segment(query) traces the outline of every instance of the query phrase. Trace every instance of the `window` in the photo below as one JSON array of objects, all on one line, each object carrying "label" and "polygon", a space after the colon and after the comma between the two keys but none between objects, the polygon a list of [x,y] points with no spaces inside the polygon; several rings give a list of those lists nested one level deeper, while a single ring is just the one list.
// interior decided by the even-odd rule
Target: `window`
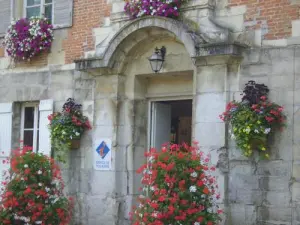
[{"label": "window", "polygon": [[38,139],[39,141],[39,110],[38,108],[39,104],[37,103],[25,103],[22,105],[21,118],[21,140],[23,140],[23,145],[33,147],[33,151],[37,153],[39,145]]},{"label": "window", "polygon": [[25,14],[27,18],[29,18],[35,16],[43,16],[49,19],[50,22],[52,22],[53,18],[53,0],[25,0]]}]

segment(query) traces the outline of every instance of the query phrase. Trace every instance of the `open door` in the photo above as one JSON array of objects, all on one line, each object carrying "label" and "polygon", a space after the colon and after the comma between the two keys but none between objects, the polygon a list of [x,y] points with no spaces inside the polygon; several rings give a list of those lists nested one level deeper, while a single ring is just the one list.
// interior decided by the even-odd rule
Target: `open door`
[{"label": "open door", "polygon": [[171,126],[171,105],[158,102],[153,102],[151,108],[152,106],[151,112],[152,110],[152,118],[151,123],[152,121],[151,128],[151,147],[155,148],[160,151],[162,145],[166,143],[170,142]]}]

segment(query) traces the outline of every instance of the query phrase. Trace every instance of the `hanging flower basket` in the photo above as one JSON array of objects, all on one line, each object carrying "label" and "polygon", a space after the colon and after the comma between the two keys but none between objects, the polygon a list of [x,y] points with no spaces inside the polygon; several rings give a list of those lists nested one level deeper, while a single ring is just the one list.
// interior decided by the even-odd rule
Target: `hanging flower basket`
[{"label": "hanging flower basket", "polygon": [[87,117],[83,115],[81,109],[82,105],[75,103],[74,99],[69,98],[63,106],[62,112],[56,112],[48,116],[48,120],[50,121],[49,127],[51,134],[51,139],[53,146],[54,150],[59,156],[57,160],[64,162],[65,155],[58,154],[59,153],[65,152],[65,150],[78,149],[80,148],[80,143],[81,137],[85,130],[91,129],[90,123]]},{"label": "hanging flower basket", "polygon": [[244,90],[244,95],[241,102],[232,101],[228,103],[226,110],[220,117],[222,120],[231,124],[232,128],[230,132],[231,138],[235,140],[237,145],[246,157],[252,156],[254,151],[258,152],[263,158],[269,158],[268,140],[271,134],[273,134],[277,129],[281,130],[285,125],[286,116],[283,112],[283,107],[273,102],[269,101],[267,97],[269,90],[264,84],[257,84],[253,81],[248,81]]},{"label": "hanging flower basket", "polygon": [[15,60],[20,61],[25,60],[29,60],[35,56],[42,52],[49,51],[53,40],[53,28],[46,18],[33,17],[29,19],[23,18],[17,21],[13,21],[9,27],[4,40],[4,45],[9,56],[11,56]]}]

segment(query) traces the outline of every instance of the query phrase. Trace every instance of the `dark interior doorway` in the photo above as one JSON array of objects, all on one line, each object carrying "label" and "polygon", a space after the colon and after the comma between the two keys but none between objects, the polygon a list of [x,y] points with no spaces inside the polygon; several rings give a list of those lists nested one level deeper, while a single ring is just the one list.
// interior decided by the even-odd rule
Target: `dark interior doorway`
[{"label": "dark interior doorway", "polygon": [[186,144],[191,144],[192,134],[192,100],[177,100],[175,101],[162,101],[152,102],[151,111],[151,146],[156,148],[160,148],[162,144],[169,142],[177,144],[188,143]]}]

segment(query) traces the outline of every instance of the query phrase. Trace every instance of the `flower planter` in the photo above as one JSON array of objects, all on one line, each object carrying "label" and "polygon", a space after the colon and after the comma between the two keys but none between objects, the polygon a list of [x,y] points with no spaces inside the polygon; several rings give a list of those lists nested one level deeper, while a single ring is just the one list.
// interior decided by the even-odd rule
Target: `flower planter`
[{"label": "flower planter", "polygon": [[31,19],[23,18],[12,22],[7,32],[4,40],[4,44],[6,48],[7,54],[12,57],[16,61],[28,61],[35,56],[40,54],[44,52],[49,52],[51,48],[51,45],[54,39],[53,27],[46,18],[42,17],[41,18],[35,17],[29,18]]},{"label": "flower planter", "polygon": [[252,156],[254,151],[258,152],[260,157],[264,159],[269,159],[268,139],[271,134],[278,129],[281,130],[285,125],[286,116],[283,112],[283,107],[269,100],[267,96],[269,89],[264,84],[257,84],[253,81],[249,81],[243,91],[244,94],[241,102],[232,101],[227,104],[226,110],[220,117],[223,121],[231,124],[233,131],[230,131],[232,138],[236,140],[237,145],[243,152],[244,156],[248,157]]},{"label": "flower planter", "polygon": [[73,139],[71,142],[71,149],[74,150],[79,149],[80,148],[80,144],[81,140],[79,139]]}]

